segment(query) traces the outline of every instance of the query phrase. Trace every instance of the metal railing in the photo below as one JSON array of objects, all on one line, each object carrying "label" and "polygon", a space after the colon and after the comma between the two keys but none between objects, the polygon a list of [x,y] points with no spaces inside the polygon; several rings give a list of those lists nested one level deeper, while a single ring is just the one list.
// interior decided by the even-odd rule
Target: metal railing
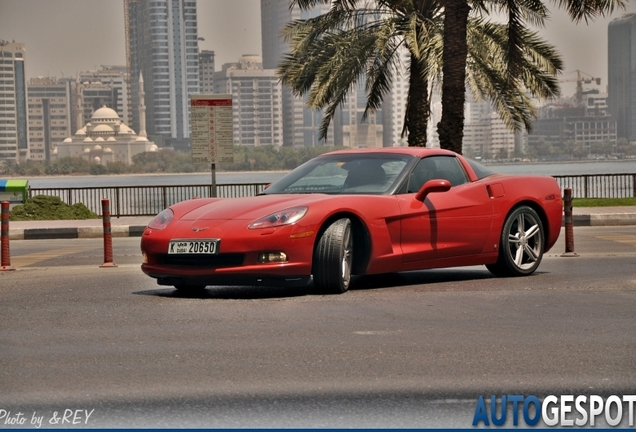
[{"label": "metal railing", "polygon": [[622,174],[606,174],[584,175],[561,175],[553,176],[557,181],[562,190],[566,188],[571,188],[573,193],[573,198],[621,198],[636,197],[636,173],[626,173]]},{"label": "metal railing", "polygon": [[[107,197],[111,203],[111,215],[115,217],[130,216],[150,216],[155,215],[172,204],[197,197],[203,198],[212,196],[211,185],[151,186],[97,187],[61,188],[31,188],[28,196],[42,195],[57,196],[67,204],[82,203],[95,213],[100,214],[101,210],[101,200]],[[636,172],[627,174],[575,175],[566,175],[554,176],[562,190],[571,187],[574,198],[615,198],[636,197]],[[229,198],[253,196],[263,191],[268,183],[252,183],[250,184],[223,184],[217,185],[217,197]]]},{"label": "metal railing", "polygon": [[[87,187],[69,188],[30,188],[29,197],[40,195],[57,196],[64,202],[70,205],[77,203],[82,203],[95,213],[100,214],[101,210],[101,201],[104,197],[110,200],[111,216],[117,217],[128,216],[151,216],[157,214],[167,207],[175,203],[197,197],[204,198],[212,196],[211,185],[152,186]],[[263,191],[268,183],[254,183],[252,184],[225,184],[217,185],[217,197],[230,198],[253,196]]]}]

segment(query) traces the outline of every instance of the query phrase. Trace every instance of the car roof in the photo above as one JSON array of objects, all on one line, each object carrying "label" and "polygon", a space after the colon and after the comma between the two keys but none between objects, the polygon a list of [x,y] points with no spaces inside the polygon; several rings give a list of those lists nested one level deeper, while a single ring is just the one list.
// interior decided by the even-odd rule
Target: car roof
[{"label": "car roof", "polygon": [[401,154],[421,157],[434,155],[457,156],[457,153],[451,151],[438,148],[414,147],[386,147],[382,148],[360,148],[339,150],[326,153],[323,155],[353,154],[385,153],[392,154]]}]

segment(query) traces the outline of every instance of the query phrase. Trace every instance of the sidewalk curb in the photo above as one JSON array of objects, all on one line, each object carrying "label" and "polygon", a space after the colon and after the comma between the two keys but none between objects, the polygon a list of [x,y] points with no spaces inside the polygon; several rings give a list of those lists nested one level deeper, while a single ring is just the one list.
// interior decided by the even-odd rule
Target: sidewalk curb
[{"label": "sidewalk curb", "polygon": [[[628,213],[609,213],[605,214],[595,214],[573,215],[573,226],[625,226],[636,225],[636,214]],[[564,221],[562,225],[564,227]]]},{"label": "sidewalk curb", "polygon": [[[71,227],[67,228],[47,228],[9,229],[9,240],[33,240],[56,239],[94,238],[99,238],[103,237],[103,227]],[[112,237],[140,237],[145,229],[146,225],[131,225],[129,226],[115,226],[111,227]]]}]

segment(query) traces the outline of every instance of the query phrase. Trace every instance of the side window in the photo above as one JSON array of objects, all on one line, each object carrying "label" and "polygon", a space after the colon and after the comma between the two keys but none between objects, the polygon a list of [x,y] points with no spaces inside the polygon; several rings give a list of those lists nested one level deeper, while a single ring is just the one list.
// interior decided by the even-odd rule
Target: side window
[{"label": "side window", "polygon": [[457,158],[450,156],[452,157],[436,157],[437,168],[438,172],[438,178],[448,180],[451,184],[451,186],[455,186],[463,184],[467,182],[467,176]]},{"label": "side window", "polygon": [[421,188],[423,184],[432,179],[437,178],[435,177],[437,170],[436,165],[433,157],[429,157],[421,160],[416,166],[410,176],[407,191],[407,193],[413,193],[417,192]]},{"label": "side window", "polygon": [[408,186],[407,193],[413,193],[418,191],[422,186],[426,182],[433,179],[444,179],[449,181],[453,187],[467,182],[467,177],[462,167],[455,157],[451,156],[430,156],[422,159],[414,169],[410,176]]}]

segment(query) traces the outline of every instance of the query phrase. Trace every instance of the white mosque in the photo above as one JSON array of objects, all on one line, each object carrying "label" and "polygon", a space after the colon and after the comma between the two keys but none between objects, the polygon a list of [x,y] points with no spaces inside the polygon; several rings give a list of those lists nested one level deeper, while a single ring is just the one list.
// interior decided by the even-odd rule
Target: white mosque
[{"label": "white mosque", "polygon": [[[145,107],[143,90],[141,90],[139,111],[140,123],[140,131],[138,135],[129,127],[123,123],[114,109],[104,106],[96,110],[92,115],[90,121],[76,132],[74,136],[67,138],[53,150],[52,159],[67,157],[80,157],[101,165],[106,165],[111,162],[122,162],[131,165],[133,156],[141,153],[158,151],[158,146],[148,140],[145,128]],[[82,124],[81,110],[78,110],[78,124]],[[140,76],[140,88],[143,89],[143,78]]]}]

